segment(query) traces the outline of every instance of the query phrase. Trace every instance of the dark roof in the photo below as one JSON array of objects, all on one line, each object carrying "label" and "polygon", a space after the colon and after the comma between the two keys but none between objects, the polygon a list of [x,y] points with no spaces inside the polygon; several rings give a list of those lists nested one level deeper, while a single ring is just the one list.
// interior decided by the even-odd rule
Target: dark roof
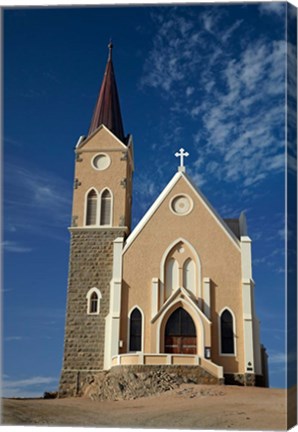
[{"label": "dark roof", "polygon": [[239,219],[224,219],[224,221],[228,226],[233,233],[235,234],[238,239],[240,239],[240,228]]},{"label": "dark roof", "polygon": [[123,142],[125,141],[122,119],[118,94],[112,58],[112,43],[110,42],[108,46],[109,48],[109,54],[107,63],[101,87],[95,108],[88,134],[88,136],[94,132],[102,123]]}]

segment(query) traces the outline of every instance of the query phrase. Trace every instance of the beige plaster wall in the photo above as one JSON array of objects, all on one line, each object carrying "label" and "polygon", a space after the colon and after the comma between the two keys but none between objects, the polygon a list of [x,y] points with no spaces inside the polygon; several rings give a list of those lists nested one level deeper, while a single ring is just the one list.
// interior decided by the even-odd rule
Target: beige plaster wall
[{"label": "beige plaster wall", "polygon": [[[99,193],[107,187],[111,190],[113,197],[113,211],[112,226],[119,226],[124,216],[124,225],[130,227],[130,218],[129,199],[131,196],[131,155],[125,156],[131,151],[106,129],[102,127],[76,150],[75,177],[81,184],[74,190],[72,215],[76,218],[75,224],[80,227],[85,225],[85,216],[86,194],[93,186]],[[110,157],[111,161],[110,166],[106,169],[102,171],[94,169],[92,165],[92,160],[97,153],[105,153]],[[128,179],[126,188],[121,185],[121,180]]]},{"label": "beige plaster wall", "polygon": [[[181,177],[163,202],[131,245],[125,252],[123,258],[123,275],[122,312],[120,337],[124,342],[122,352],[127,352],[127,333],[128,313],[134,305],[138,305],[143,311],[145,317],[144,330],[144,352],[152,352],[152,347],[156,346],[154,327],[151,323],[151,282],[153,277],[160,278],[160,264],[164,253],[171,243],[181,237],[190,243],[197,250],[201,264],[201,288],[203,284],[203,277],[209,277],[211,281],[212,360],[219,365],[224,366],[226,372],[244,372],[242,303],[241,284],[241,257],[240,248],[227,235],[210,214],[202,202],[189,186],[183,177]],[[224,307],[228,307],[233,311],[236,321],[236,357],[221,356],[219,352],[218,315]],[[170,210],[169,205],[171,198],[180,193],[187,194],[193,201],[194,205],[192,210],[188,215],[178,216]]]}]

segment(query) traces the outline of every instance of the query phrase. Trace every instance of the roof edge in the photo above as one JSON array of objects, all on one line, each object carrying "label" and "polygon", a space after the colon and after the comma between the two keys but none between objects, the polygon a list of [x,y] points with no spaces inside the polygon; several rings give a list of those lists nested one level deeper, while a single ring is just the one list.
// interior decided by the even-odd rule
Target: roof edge
[{"label": "roof edge", "polygon": [[112,135],[126,150],[127,148],[127,147],[114,133],[103,124],[102,123],[99,127],[88,136],[80,142],[77,143],[76,148],[79,149],[83,148],[88,141],[92,138],[102,129],[104,129]]},{"label": "roof edge", "polygon": [[133,242],[138,235],[143,229],[169,193],[182,175],[182,173],[177,171],[170,181],[150,207],[144,215],[131,233],[128,237],[125,245],[123,249],[123,255]]}]

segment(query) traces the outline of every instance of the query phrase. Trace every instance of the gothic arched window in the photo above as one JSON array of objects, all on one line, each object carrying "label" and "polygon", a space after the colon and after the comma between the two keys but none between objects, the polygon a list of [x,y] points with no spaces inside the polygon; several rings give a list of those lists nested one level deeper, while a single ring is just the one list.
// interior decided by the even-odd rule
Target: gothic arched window
[{"label": "gothic arched window", "polygon": [[170,258],[167,262],[166,265],[166,298],[169,298],[173,291],[174,291],[178,288],[179,282],[179,272],[178,263],[174,258]]},{"label": "gothic arched window", "polygon": [[142,316],[140,311],[138,308],[134,308],[130,315],[130,328],[129,347],[129,351],[141,351],[142,347]]},{"label": "gothic arched window", "polygon": [[93,189],[88,193],[87,200],[87,204],[86,221],[86,225],[96,225],[97,213],[97,194],[95,190]]},{"label": "gothic arched window", "polygon": [[185,262],[183,266],[183,287],[187,289],[195,294],[196,294],[195,274],[195,265],[194,261],[190,258],[188,258]]},{"label": "gothic arched window", "polygon": [[102,193],[101,198],[101,202],[100,221],[100,225],[111,225],[112,223],[111,218],[112,214],[111,209],[112,211],[112,197],[110,191],[106,188]]},{"label": "gothic arched window", "polygon": [[90,313],[96,313],[98,309],[98,296],[96,292],[93,292],[90,298]]},{"label": "gothic arched window", "polygon": [[93,288],[89,290],[86,297],[87,299],[87,313],[90,314],[99,314],[100,308],[100,301],[102,297],[100,292],[97,288]]},{"label": "gothic arched window", "polygon": [[221,353],[224,354],[234,354],[234,338],[233,321],[233,317],[230,311],[226,309],[222,312],[220,319],[221,333]]}]

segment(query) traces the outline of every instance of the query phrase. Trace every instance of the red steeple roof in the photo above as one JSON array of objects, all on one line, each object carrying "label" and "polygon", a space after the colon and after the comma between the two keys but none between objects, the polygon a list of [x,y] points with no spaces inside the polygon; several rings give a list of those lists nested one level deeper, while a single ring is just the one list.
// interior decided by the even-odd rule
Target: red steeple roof
[{"label": "red steeple roof", "polygon": [[109,50],[109,54],[107,63],[98,99],[96,104],[88,134],[88,136],[94,132],[101,124],[103,124],[124,143],[125,138],[122,121],[120,106],[112,59],[112,50],[113,46],[111,42],[108,44]]}]

